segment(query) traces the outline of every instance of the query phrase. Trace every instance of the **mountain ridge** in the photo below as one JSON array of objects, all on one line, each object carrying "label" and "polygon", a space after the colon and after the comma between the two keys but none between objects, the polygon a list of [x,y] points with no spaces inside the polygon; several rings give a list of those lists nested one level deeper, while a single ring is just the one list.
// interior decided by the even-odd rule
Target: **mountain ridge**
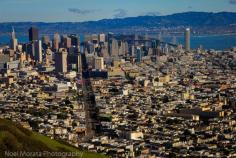
[{"label": "mountain ridge", "polygon": [[193,28],[196,32],[203,33],[209,33],[207,29],[214,33],[223,33],[236,32],[236,12],[216,12],[218,13],[210,12],[184,12],[182,13],[177,13],[169,15],[159,16],[149,16],[151,15],[144,16],[130,17],[114,19],[103,19],[96,21],[74,22],[18,22],[10,22],[0,23],[0,33],[4,34],[11,31],[12,26],[19,32],[27,32],[27,29],[31,26],[35,26],[39,28],[43,34],[47,34],[51,32],[68,33],[90,33],[107,32],[128,33],[144,31],[147,32],[156,32],[161,31],[174,32],[178,32],[183,31],[184,28],[189,27]]}]

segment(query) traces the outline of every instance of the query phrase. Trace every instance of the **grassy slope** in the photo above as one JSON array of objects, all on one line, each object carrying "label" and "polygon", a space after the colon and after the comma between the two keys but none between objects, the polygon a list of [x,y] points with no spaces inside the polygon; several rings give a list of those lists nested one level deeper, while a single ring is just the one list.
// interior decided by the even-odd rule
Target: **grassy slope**
[{"label": "grassy slope", "polygon": [[4,153],[6,151],[54,151],[52,152],[58,151],[77,152],[84,153],[82,154],[82,158],[106,158],[106,156],[94,153],[82,151],[72,146],[66,145],[60,142],[53,140],[48,137],[39,134],[34,132],[32,132],[26,129],[21,126],[11,122],[11,121],[0,119],[0,156],[1,158],[5,156]]}]

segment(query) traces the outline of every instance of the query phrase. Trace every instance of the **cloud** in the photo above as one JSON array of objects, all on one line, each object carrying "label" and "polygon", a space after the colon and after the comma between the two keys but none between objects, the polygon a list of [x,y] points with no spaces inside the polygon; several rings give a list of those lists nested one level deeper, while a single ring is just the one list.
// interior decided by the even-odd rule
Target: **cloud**
[{"label": "cloud", "polygon": [[79,15],[85,15],[93,13],[99,10],[85,10],[77,8],[69,8],[68,11]]},{"label": "cloud", "polygon": [[112,16],[115,18],[123,18],[127,16],[127,11],[123,9],[117,9],[113,11],[116,13]]},{"label": "cloud", "polygon": [[163,15],[159,12],[148,12],[143,15],[145,16],[158,16]]},{"label": "cloud", "polygon": [[229,0],[229,3],[232,4],[236,4],[236,0]]}]

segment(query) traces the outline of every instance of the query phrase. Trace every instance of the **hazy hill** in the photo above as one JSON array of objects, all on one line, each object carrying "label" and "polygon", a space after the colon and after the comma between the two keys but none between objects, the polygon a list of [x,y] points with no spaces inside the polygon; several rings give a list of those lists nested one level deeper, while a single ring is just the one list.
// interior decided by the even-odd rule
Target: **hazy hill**
[{"label": "hazy hill", "polygon": [[34,23],[30,22],[8,23],[0,23],[0,33],[5,33],[11,31],[13,25],[18,33],[27,33],[28,28],[33,25],[39,27],[41,33],[52,33],[56,32],[65,33],[84,33],[103,32],[107,32],[111,31],[118,32],[128,33],[136,31],[149,31],[154,32],[159,30],[163,30],[171,32],[177,32],[182,30],[186,27],[191,27],[195,30],[200,33],[229,33],[236,32],[236,13],[230,12],[208,13],[210,12],[187,12],[183,13],[179,13],[170,15],[162,16],[147,16],[131,17],[119,19],[105,19],[97,21],[79,22],[70,22],[46,23],[38,22]]}]

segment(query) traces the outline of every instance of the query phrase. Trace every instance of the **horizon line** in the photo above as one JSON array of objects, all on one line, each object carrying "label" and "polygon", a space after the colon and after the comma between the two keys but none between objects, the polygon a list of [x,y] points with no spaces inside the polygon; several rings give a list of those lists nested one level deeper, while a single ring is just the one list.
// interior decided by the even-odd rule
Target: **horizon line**
[{"label": "horizon line", "polygon": [[170,14],[162,15],[144,15],[134,16],[130,16],[119,18],[105,18],[96,20],[80,21],[50,21],[52,22],[48,21],[49,22],[43,21],[7,21],[9,22],[5,21],[3,21],[1,22],[0,20],[0,24],[5,23],[81,23],[92,22],[96,22],[104,20],[113,20],[118,19],[122,20],[123,19],[130,18],[145,17],[145,16],[150,17],[161,17],[174,15],[178,14],[191,13],[211,13],[215,14],[222,13],[236,13],[236,10],[235,12],[225,11],[214,12],[200,11],[188,11],[184,12],[179,12]]}]

